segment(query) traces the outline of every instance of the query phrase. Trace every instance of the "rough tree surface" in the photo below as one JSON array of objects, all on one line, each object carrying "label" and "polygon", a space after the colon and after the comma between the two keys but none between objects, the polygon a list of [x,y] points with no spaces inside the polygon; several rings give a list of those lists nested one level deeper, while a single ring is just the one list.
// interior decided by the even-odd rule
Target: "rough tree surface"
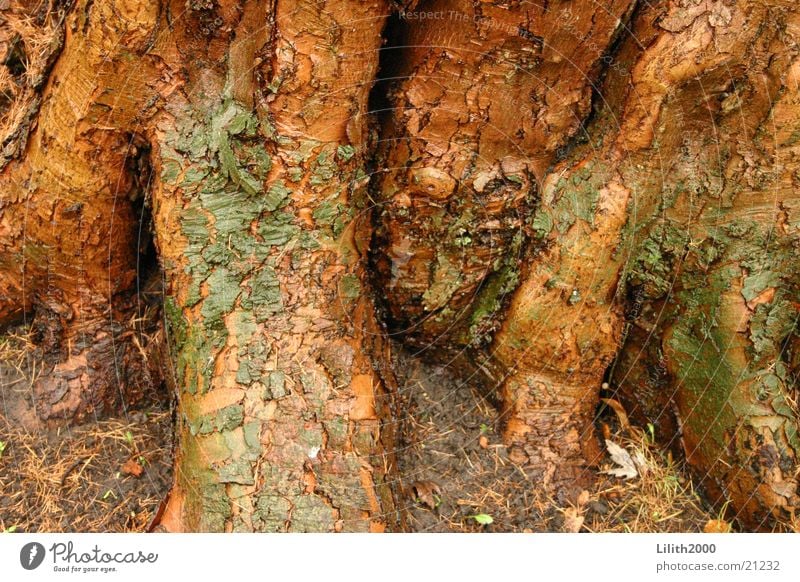
[{"label": "rough tree surface", "polygon": [[[0,323],[33,322],[45,370],[33,387],[31,401],[41,424],[53,426],[108,415],[139,400],[164,378],[178,397],[176,479],[160,525],[170,531],[398,531],[405,527],[395,456],[399,410],[389,337],[395,337],[419,358],[450,367],[494,397],[502,411],[504,445],[534,486],[568,503],[591,481],[604,451],[593,427],[601,395],[619,398],[639,424],[651,423],[663,445],[684,456],[704,491],[747,529],[781,528],[799,509],[800,268],[800,9],[794,0],[555,0],[548,2],[441,0],[395,3],[384,0],[0,0],[0,298]],[[146,258],[141,216],[152,217],[152,236],[164,284],[163,318],[171,358],[166,370],[153,369],[150,346],[136,340],[138,265]]]}]

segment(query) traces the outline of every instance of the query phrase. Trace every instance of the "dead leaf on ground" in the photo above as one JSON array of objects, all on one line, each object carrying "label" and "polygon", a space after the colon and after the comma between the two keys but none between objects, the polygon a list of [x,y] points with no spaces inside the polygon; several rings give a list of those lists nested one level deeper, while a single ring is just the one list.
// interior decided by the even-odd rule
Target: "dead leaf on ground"
[{"label": "dead leaf on ground", "polygon": [[143,473],[144,469],[135,459],[131,458],[122,465],[121,469],[122,473],[136,477],[140,477]]},{"label": "dead leaf on ground", "polygon": [[441,494],[440,487],[435,482],[428,480],[423,481],[416,481],[412,486],[416,499],[421,503],[431,509],[436,509],[440,502]]},{"label": "dead leaf on ground", "polygon": [[703,529],[704,533],[731,533],[731,525],[725,520],[714,519],[708,521],[705,525]]},{"label": "dead leaf on ground", "polygon": [[611,459],[619,466],[602,471],[602,473],[609,474],[621,478],[630,479],[639,476],[634,462],[627,450],[610,440],[606,439],[605,443]]},{"label": "dead leaf on ground", "polygon": [[486,449],[487,448],[489,443],[488,439],[485,435],[481,435],[479,438],[479,446],[484,449]]},{"label": "dead leaf on ground", "polygon": [[578,507],[582,507],[587,504],[590,498],[590,492],[587,490],[582,490],[577,498],[577,503]]},{"label": "dead leaf on ground", "polygon": [[563,525],[564,531],[571,533],[575,533],[579,532],[584,522],[584,516],[580,515],[578,510],[575,508],[567,508],[564,512],[564,523]]},{"label": "dead leaf on ground", "polygon": [[640,474],[644,476],[648,474],[651,470],[651,466],[650,463],[645,456],[640,450],[635,450],[632,456],[634,462]]}]

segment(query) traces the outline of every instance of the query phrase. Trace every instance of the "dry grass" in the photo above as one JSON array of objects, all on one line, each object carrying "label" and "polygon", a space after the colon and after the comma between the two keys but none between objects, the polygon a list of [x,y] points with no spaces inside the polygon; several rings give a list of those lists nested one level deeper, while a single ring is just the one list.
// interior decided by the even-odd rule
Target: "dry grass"
[{"label": "dry grass", "polygon": [[[160,410],[132,412],[127,419],[111,419],[69,429],[47,429],[30,422],[30,400],[31,386],[38,372],[36,352],[28,336],[21,332],[0,337],[0,480],[0,531],[36,531],[41,532],[144,531],[171,485],[172,442],[170,413]],[[143,470],[139,476],[131,474],[138,466]],[[127,473],[122,467],[128,462]]]},{"label": "dry grass", "polygon": [[[682,467],[673,460],[671,455],[658,448],[644,431],[633,427],[626,431],[620,430],[611,436],[611,440],[624,447],[636,462],[638,476],[628,480],[607,476],[598,482],[587,503],[589,510],[583,524],[583,530],[591,532],[703,532],[710,522],[719,519],[705,505]],[[592,503],[597,511],[591,511]]]},{"label": "dry grass", "polygon": [[[170,456],[163,446],[171,425],[168,412],[132,415],[131,421],[109,420],[71,430],[66,433],[34,434],[14,429],[0,422],[0,446],[3,450],[0,456],[0,487],[3,493],[0,503],[0,531],[79,532],[144,531],[157,510],[170,485]],[[130,461],[144,469],[139,477],[123,472],[123,466]]]},{"label": "dry grass", "polygon": [[[527,511],[529,518],[520,531],[526,532],[547,531],[608,533],[629,533],[702,532],[711,526],[729,531],[732,527],[707,507],[682,468],[672,460],[671,456],[658,449],[642,431],[637,431],[634,436],[612,435],[612,440],[624,447],[637,459],[638,476],[628,480],[601,474],[593,487],[580,495],[577,503],[564,506],[553,498],[534,491],[525,498],[522,489],[531,484],[525,480],[506,475],[499,479],[489,478],[491,485],[481,485],[478,495],[458,500],[507,523],[509,513],[514,510],[509,503],[510,499],[523,500],[532,507]],[[614,466],[608,458],[603,468]]]},{"label": "dry grass", "polygon": [[[495,428],[496,411],[475,389],[457,385],[424,365],[403,364],[409,373],[401,389],[408,414],[404,421],[408,437],[399,450],[403,496],[411,530],[452,532],[481,531],[680,532],[699,532],[709,527],[725,530],[731,528],[706,506],[681,465],[654,444],[647,432],[612,418],[604,418],[600,426],[606,437],[626,449],[636,461],[637,476],[627,480],[600,473],[594,487],[582,494],[577,504],[564,506],[540,491],[523,469],[509,460]],[[0,531],[145,531],[171,483],[171,425],[168,412],[133,413],[128,420],[107,420],[61,432],[27,430],[0,413],[0,489]],[[0,383],[4,406],[30,391],[30,379],[37,360],[31,356],[32,345],[24,334],[0,337]],[[140,477],[125,473],[122,466],[131,461],[145,469]],[[480,514],[491,516],[493,524],[482,525],[473,517]],[[615,465],[607,457],[600,470]]]},{"label": "dry grass", "polygon": [[[6,53],[13,51],[18,52],[21,56],[21,64],[24,70],[24,81],[26,85],[33,86],[40,82],[49,62],[53,50],[57,48],[62,20],[61,14],[51,5],[33,8],[27,7],[16,1],[12,1],[9,9],[0,16],[2,24],[2,33],[0,33],[0,44],[6,45]],[[21,45],[17,50],[14,45]]]},{"label": "dry grass", "polygon": [[[638,474],[636,478],[629,480],[621,480],[608,476],[600,482],[591,495],[590,502],[602,501],[606,510],[599,515],[592,514],[583,522],[583,530],[593,532],[698,532],[725,533],[737,530],[737,524],[725,520],[726,506],[714,511],[702,498],[700,492],[696,489],[683,464],[675,461],[670,452],[662,450],[654,441],[653,435],[638,427],[628,425],[627,416],[619,404],[614,402],[621,409],[612,423],[618,427],[612,432],[607,423],[601,423],[602,432],[611,440],[625,449],[632,457]],[[774,524],[775,531],[786,532],[800,532],[800,520],[797,515],[793,522],[779,522]],[[616,465],[609,458],[608,467]]]},{"label": "dry grass", "polygon": [[[454,380],[440,370],[422,363],[406,359],[400,354],[396,369],[400,370],[406,440],[399,453],[402,480],[405,487],[410,529],[418,531],[458,532],[465,531],[519,531],[523,532],[562,531],[602,532],[700,532],[717,517],[704,504],[680,465],[659,449],[642,430],[619,423],[616,418],[601,418],[601,429],[609,439],[626,448],[639,463],[636,477],[626,480],[600,473],[592,489],[584,491],[575,505],[564,505],[544,493],[524,468],[514,464],[508,457],[496,429],[498,413],[479,392]],[[474,516],[483,514],[492,518],[492,524],[479,524]],[[420,495],[420,484],[423,491],[435,491],[435,497]],[[610,467],[614,463],[608,458],[602,462]]]},{"label": "dry grass", "polygon": [[33,431],[38,429],[38,420],[35,416],[29,403],[32,387],[41,372],[40,358],[28,332],[23,327],[7,331],[6,335],[0,336],[0,422],[5,422],[24,430]]}]

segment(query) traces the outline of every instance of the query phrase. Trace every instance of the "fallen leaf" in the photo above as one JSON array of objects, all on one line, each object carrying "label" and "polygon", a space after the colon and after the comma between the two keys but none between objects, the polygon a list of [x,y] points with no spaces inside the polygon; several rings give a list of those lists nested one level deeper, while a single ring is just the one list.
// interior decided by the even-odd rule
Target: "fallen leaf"
[{"label": "fallen leaf", "polygon": [[611,437],[611,430],[608,424],[602,421],[601,426],[602,433],[604,440],[610,439]]},{"label": "fallen leaf", "polygon": [[565,510],[564,516],[565,515],[563,528],[566,532],[573,533],[579,532],[584,522],[584,516],[580,515],[576,508],[569,508]]},{"label": "fallen leaf", "polygon": [[479,446],[484,449],[488,448],[488,439],[485,435],[481,435],[479,438]]},{"label": "fallen leaf", "polygon": [[603,473],[612,475],[621,478],[630,479],[638,476],[638,472],[633,460],[627,450],[610,440],[606,439],[605,443],[612,460],[619,466],[617,467],[601,471]]},{"label": "fallen leaf", "polygon": [[412,487],[415,496],[417,500],[431,509],[435,509],[440,504],[441,491],[439,486],[435,482],[427,480],[429,481],[418,481],[413,484]]},{"label": "fallen leaf", "polygon": [[134,459],[130,459],[124,463],[121,468],[122,473],[136,477],[140,477],[144,470],[142,466]]},{"label": "fallen leaf", "polygon": [[724,520],[713,519],[708,521],[705,525],[703,529],[704,533],[731,533],[731,525]]},{"label": "fallen leaf", "polygon": [[579,507],[581,507],[587,504],[589,500],[590,496],[590,494],[588,490],[582,490],[578,496],[577,499],[577,503]]},{"label": "fallen leaf", "polygon": [[650,472],[651,466],[650,464],[644,455],[640,450],[635,450],[632,457],[636,467],[641,475],[646,475]]},{"label": "fallen leaf", "polygon": [[612,398],[603,398],[600,400],[613,409],[619,420],[621,428],[626,430],[630,427],[630,423],[626,412],[622,404],[618,401]]}]

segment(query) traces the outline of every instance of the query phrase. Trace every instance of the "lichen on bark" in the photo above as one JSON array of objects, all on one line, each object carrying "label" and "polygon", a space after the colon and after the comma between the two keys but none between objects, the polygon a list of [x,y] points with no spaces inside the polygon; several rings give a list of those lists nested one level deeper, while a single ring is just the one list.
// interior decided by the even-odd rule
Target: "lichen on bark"
[{"label": "lichen on bark", "polygon": [[[153,137],[161,178],[154,193],[157,240],[172,302],[169,311],[178,360],[180,403],[178,478],[164,522],[165,528],[213,531],[379,531],[397,526],[390,484],[393,463],[388,410],[392,379],[387,367],[373,365],[373,360],[388,358],[369,295],[360,292],[364,274],[361,248],[369,233],[369,221],[355,209],[363,176],[366,99],[376,64],[376,52],[363,49],[365,43],[376,48],[386,7],[379,3],[344,2],[332,13],[305,14],[279,2],[275,8],[276,24],[253,50],[262,55],[261,68],[249,76],[249,91],[243,91],[230,48],[222,44],[218,54],[228,67],[211,66],[203,79],[183,79],[181,100],[174,99],[155,126]],[[364,77],[356,85],[339,75],[342,59],[314,40],[358,7],[368,9],[374,17],[341,29],[341,34],[329,39],[357,61],[353,70]],[[181,33],[160,51],[180,78]],[[337,113],[309,106],[314,99],[328,99],[335,110],[341,100],[354,106]],[[342,85],[334,99],[319,93],[319,84]],[[295,72],[276,84],[284,68]],[[301,93],[308,98],[294,108]]]}]

